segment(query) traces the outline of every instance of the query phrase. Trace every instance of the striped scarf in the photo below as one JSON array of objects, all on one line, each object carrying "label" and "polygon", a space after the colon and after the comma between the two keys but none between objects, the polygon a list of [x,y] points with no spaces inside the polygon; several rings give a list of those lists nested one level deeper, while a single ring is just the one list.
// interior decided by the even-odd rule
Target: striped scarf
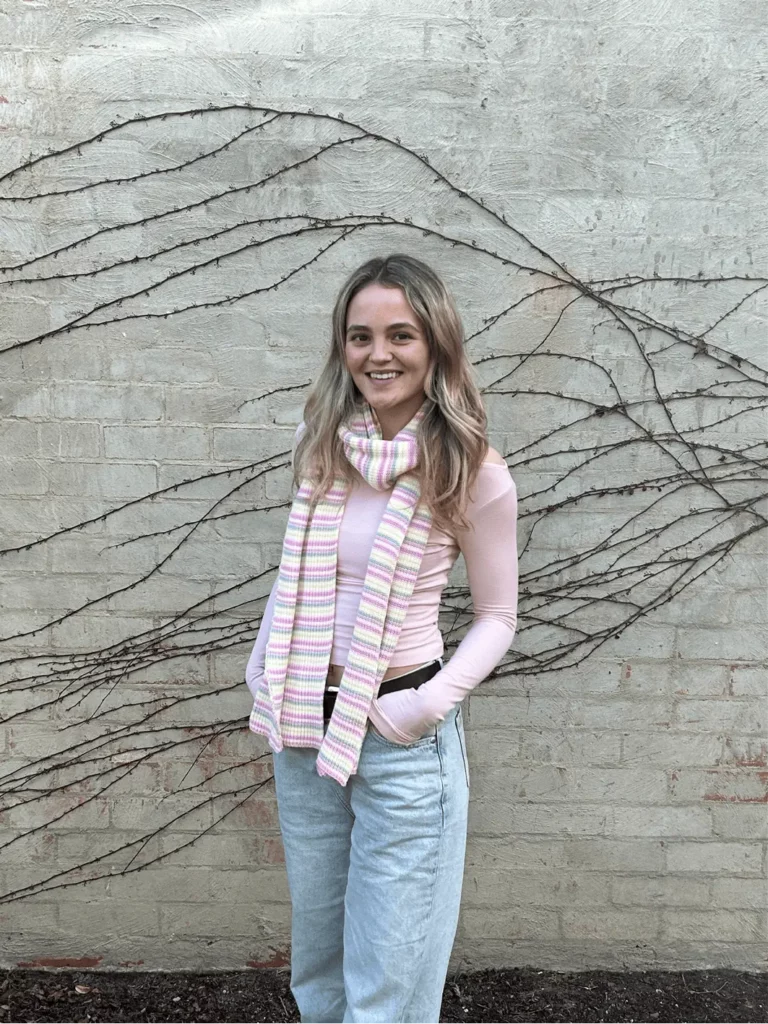
[{"label": "striped scarf", "polygon": [[248,728],[267,737],[272,750],[279,752],[284,746],[313,747],[319,750],[315,769],[344,785],[357,768],[371,703],[395,650],[432,524],[431,512],[420,500],[419,478],[412,472],[418,461],[417,429],[431,404],[427,399],[414,417],[392,440],[383,440],[379,423],[367,402],[338,430],[347,459],[375,490],[393,489],[373,543],[349,653],[331,719],[324,733],[323,698],[330,660],[334,628],[338,535],[350,484],[338,477],[310,513],[311,482],[303,479],[292,505],[284,541],[271,627],[265,654],[264,674],[254,702]]}]

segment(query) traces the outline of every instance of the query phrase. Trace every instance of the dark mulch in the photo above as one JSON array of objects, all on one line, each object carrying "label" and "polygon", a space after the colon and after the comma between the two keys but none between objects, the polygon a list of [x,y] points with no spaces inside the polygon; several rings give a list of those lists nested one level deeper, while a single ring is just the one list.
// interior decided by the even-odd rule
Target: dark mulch
[{"label": "dark mulch", "polygon": [[[768,1018],[768,975],[719,970],[706,971],[617,973],[602,971],[565,974],[527,969],[473,972],[450,977],[444,993],[441,1022],[765,1022]],[[15,970],[0,972],[0,1022],[292,1022],[300,1020],[290,991],[287,971],[259,971],[209,974]]]}]

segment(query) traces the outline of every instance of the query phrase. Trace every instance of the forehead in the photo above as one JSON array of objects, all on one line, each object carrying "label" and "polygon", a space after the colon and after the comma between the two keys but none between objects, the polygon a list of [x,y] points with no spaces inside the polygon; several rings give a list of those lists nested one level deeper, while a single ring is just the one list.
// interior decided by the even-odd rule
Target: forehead
[{"label": "forehead", "polygon": [[394,321],[410,322],[418,327],[420,320],[408,302],[402,289],[398,287],[391,287],[378,284],[369,284],[354,295],[347,308],[347,324],[353,323],[360,324]]}]

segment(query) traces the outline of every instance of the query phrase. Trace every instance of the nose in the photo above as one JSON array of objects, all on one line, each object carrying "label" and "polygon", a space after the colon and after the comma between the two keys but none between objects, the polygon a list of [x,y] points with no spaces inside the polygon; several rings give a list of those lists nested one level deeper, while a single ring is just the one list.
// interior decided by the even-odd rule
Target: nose
[{"label": "nose", "polygon": [[390,343],[386,337],[374,337],[370,354],[370,363],[377,365],[384,365],[388,363],[392,360],[392,355]]}]

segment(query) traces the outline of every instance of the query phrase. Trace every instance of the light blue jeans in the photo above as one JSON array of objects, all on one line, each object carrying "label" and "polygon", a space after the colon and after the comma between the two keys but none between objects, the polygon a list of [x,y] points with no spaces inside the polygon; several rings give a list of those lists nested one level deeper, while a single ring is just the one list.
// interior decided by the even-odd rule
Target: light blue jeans
[{"label": "light blue jeans", "polygon": [[439,1021],[442,994],[458,921],[466,844],[469,774],[460,704],[421,740],[403,747],[383,738],[369,723],[356,772],[344,787],[315,771],[316,750],[308,748],[285,748],[273,757],[276,792],[292,905],[291,988],[304,1022],[416,1022],[422,1024]]}]

